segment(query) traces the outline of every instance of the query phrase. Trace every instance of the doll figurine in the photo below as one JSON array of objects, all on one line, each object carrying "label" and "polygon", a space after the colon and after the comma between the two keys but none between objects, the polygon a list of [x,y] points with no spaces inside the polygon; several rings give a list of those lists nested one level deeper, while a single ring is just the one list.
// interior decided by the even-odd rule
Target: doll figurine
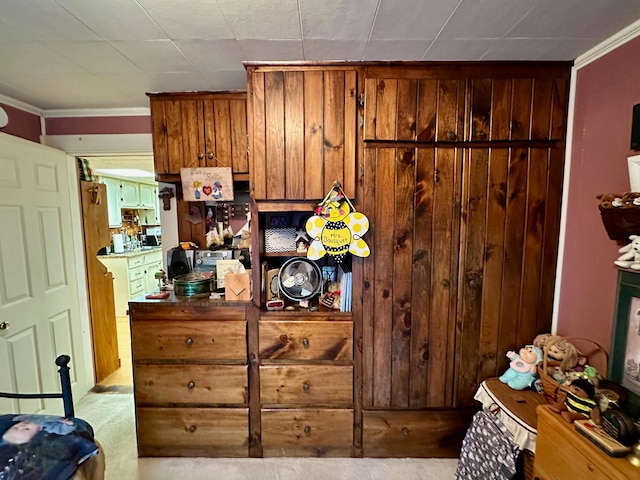
[{"label": "doll figurine", "polygon": [[511,360],[509,368],[505,372],[499,379],[502,383],[506,383],[510,387],[515,390],[522,390],[530,386],[536,378],[537,371],[536,366],[542,359],[542,351],[537,347],[533,345],[526,345],[519,350],[519,353],[512,351],[507,352],[506,356]]}]

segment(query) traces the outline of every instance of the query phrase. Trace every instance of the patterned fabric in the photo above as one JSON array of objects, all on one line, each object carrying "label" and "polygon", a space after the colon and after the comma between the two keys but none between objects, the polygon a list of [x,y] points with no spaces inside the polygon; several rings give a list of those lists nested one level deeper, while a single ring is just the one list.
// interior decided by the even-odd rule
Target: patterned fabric
[{"label": "patterned fabric", "polygon": [[489,480],[510,479],[514,478],[517,472],[516,463],[521,449],[514,443],[512,435],[494,414],[486,410],[481,410],[474,415],[470,426],[465,436],[456,473],[456,480]]}]

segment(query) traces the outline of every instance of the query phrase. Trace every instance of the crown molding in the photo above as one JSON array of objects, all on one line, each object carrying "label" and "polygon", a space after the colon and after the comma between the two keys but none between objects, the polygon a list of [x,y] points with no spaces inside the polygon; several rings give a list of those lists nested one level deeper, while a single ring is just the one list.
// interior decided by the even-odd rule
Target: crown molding
[{"label": "crown molding", "polygon": [[609,38],[595,47],[576,58],[573,68],[577,70],[589,64],[614,50],[629,41],[639,36],[640,36],[640,20],[638,20]]},{"label": "crown molding", "polygon": [[83,117],[109,117],[140,116],[150,116],[150,108],[138,107],[136,108],[115,108],[93,109],[55,109],[42,111],[43,118],[60,118]]},{"label": "crown molding", "polygon": [[31,113],[35,115],[42,116],[44,112],[40,109],[24,102],[8,97],[4,95],[0,94],[0,103]]}]

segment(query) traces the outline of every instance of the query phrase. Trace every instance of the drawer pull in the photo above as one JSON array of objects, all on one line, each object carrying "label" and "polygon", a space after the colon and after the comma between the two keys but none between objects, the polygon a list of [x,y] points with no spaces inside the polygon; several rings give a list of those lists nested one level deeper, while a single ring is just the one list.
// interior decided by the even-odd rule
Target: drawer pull
[{"label": "drawer pull", "polygon": [[308,348],[310,344],[309,340],[308,338],[304,338],[303,337],[302,342],[303,347]]},{"label": "drawer pull", "polygon": [[185,345],[188,347],[192,346],[193,342],[194,341],[190,338],[187,338],[185,341]]},{"label": "drawer pull", "polygon": [[305,426],[304,428],[304,432],[306,435],[310,435],[311,431],[311,427],[309,426]]},{"label": "drawer pull", "polygon": [[188,428],[188,432],[190,433],[194,433],[196,431],[197,427],[194,425],[190,425]]},{"label": "drawer pull", "polygon": [[311,387],[309,383],[305,382],[303,385],[303,390],[306,394],[307,393],[309,392]]},{"label": "drawer pull", "polygon": [[409,430],[407,428],[403,428],[401,431],[401,432],[404,437],[408,437],[409,435]]},{"label": "drawer pull", "polygon": [[192,381],[191,381],[187,384],[187,388],[191,390],[192,389],[195,387],[195,383]]}]

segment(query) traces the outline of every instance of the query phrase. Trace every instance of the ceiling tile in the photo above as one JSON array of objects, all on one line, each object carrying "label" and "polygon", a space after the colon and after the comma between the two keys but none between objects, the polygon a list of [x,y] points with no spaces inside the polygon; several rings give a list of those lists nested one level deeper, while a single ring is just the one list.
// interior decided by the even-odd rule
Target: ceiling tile
[{"label": "ceiling tile", "polygon": [[199,0],[195,2],[189,2],[187,7],[184,2],[165,0],[138,0],[142,7],[147,11],[170,38],[183,40],[188,39],[219,39],[223,38],[232,39],[234,36],[226,21],[221,9],[216,0]]},{"label": "ceiling tile", "polygon": [[92,31],[56,3],[49,0],[33,0],[25,1],[3,0],[0,3],[0,42],[9,41],[33,41],[40,40],[44,41],[57,40],[91,40],[100,38]]},{"label": "ceiling tile", "polygon": [[239,40],[244,56],[244,61],[291,61],[300,60],[303,56],[302,47],[303,49],[302,41],[298,40]]},{"label": "ceiling tile", "polygon": [[359,61],[363,58],[366,46],[365,40],[360,41],[350,40],[321,40],[311,39],[304,41],[304,48],[305,60],[324,61],[329,61],[333,60],[342,61],[346,60]]},{"label": "ceiling tile", "polygon": [[300,39],[301,35],[298,9],[296,0],[217,0],[230,28],[237,39]]},{"label": "ceiling tile", "polygon": [[135,65],[121,53],[106,41],[94,41],[92,42],[48,42],[47,44],[50,48],[71,61],[83,69],[91,73],[98,74],[126,72],[135,69]]},{"label": "ceiling tile", "polygon": [[476,61],[481,60],[486,53],[498,40],[486,39],[442,39],[438,38],[430,47],[423,57],[424,60],[433,61],[453,61],[457,60],[464,61]]},{"label": "ceiling tile", "polygon": [[236,40],[182,40],[174,42],[178,48],[198,70],[204,72],[217,71],[223,64],[226,70],[231,70],[237,68],[239,71],[243,69],[242,63],[244,56],[240,43]]},{"label": "ceiling tile", "polygon": [[302,21],[303,36],[305,40],[310,39],[333,39],[340,40],[345,39],[364,40],[368,39],[372,27],[376,12],[378,0],[362,0],[358,1],[348,0],[326,0],[322,2],[315,0],[300,0],[300,14]]},{"label": "ceiling tile", "polygon": [[105,40],[160,39],[168,37],[136,0],[56,0],[59,4],[85,25]]},{"label": "ceiling tile", "polygon": [[385,60],[389,61],[396,60],[421,60],[424,54],[427,50],[432,41],[428,40],[395,40],[391,41],[371,40],[367,44],[364,59],[365,61]]},{"label": "ceiling tile", "polygon": [[193,66],[172,40],[147,40],[145,41],[117,41],[111,42],[114,48],[120,52],[141,69],[146,72],[180,71],[193,70]]},{"label": "ceiling tile", "polygon": [[460,2],[460,0],[443,0],[436,2],[417,2],[413,0],[381,0],[371,37],[377,40],[426,39],[435,37]]}]

